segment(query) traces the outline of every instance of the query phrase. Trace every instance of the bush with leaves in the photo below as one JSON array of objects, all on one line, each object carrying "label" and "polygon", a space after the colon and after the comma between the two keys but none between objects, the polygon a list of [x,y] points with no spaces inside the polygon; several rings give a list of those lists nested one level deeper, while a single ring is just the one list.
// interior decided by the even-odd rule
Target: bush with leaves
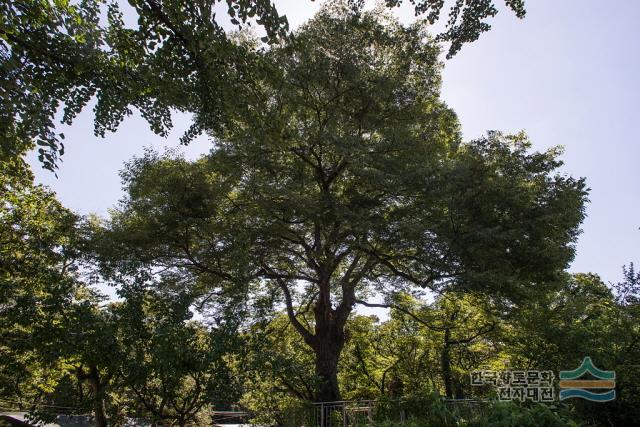
[{"label": "bush with leaves", "polygon": [[513,402],[494,402],[489,407],[485,415],[479,419],[466,424],[470,427],[536,427],[540,426],[553,427],[578,427],[577,423],[568,418],[567,414],[564,412],[564,408],[560,409],[543,404],[537,404],[530,406],[523,405]]},{"label": "bush with leaves", "polygon": [[439,394],[432,392],[421,394],[411,395],[401,399],[388,399],[384,398],[377,402],[375,409],[375,419],[382,426],[391,426],[396,425],[399,420],[407,419],[409,426],[422,427],[450,427],[458,425],[457,421],[451,411],[449,411]]}]

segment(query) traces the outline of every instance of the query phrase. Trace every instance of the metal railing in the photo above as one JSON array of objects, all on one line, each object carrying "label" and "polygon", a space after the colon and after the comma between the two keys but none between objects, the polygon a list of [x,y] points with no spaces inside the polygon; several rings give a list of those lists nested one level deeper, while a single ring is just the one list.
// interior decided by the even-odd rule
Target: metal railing
[{"label": "metal railing", "polygon": [[[376,408],[380,402],[373,400],[359,400],[357,401],[343,401],[310,403],[306,406],[287,412],[285,427],[374,427],[378,424],[376,420]],[[443,399],[444,404],[448,410],[456,419],[469,421],[479,417],[484,413],[487,401],[472,399]],[[392,420],[386,420],[386,422],[392,421],[396,425],[401,426],[410,419],[411,415],[410,411],[403,408],[400,400],[393,402],[398,410],[393,412]]]},{"label": "metal railing", "polygon": [[313,403],[314,426],[331,427],[340,427],[367,426],[373,424],[373,414],[375,401],[367,400],[362,401],[346,401]]}]

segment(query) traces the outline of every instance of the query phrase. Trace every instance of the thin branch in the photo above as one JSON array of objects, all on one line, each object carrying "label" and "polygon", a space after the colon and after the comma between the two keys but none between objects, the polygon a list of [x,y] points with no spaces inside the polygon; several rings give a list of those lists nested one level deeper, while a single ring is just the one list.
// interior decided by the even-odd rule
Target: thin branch
[{"label": "thin branch", "polygon": [[448,328],[435,326],[427,322],[416,315],[410,311],[398,305],[392,304],[381,304],[371,303],[361,300],[354,301],[358,304],[373,308],[387,308],[394,309],[403,313],[409,316],[419,323],[434,331],[438,331],[439,332],[444,331]]}]

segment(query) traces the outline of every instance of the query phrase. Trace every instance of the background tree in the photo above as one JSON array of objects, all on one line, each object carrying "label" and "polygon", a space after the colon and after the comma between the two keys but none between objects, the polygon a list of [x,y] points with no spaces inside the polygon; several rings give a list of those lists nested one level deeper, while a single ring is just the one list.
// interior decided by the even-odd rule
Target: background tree
[{"label": "background tree", "polygon": [[340,360],[339,380],[343,397],[348,400],[352,400],[377,398],[390,394],[396,397],[402,393],[402,381],[399,374],[401,359],[414,353],[416,349],[413,345],[420,338],[403,333],[393,321],[385,322],[380,322],[378,317],[372,316],[352,315],[345,328],[346,341],[344,350]]},{"label": "background tree", "polygon": [[111,312],[107,309],[100,306],[100,301],[94,297],[85,299],[74,304],[67,310],[64,323],[59,327],[62,336],[51,344],[59,347],[57,351],[48,352],[48,357],[60,358],[81,386],[86,383],[89,389],[89,397],[92,403],[92,411],[94,415],[97,427],[104,427],[108,426],[107,415],[107,401],[113,378],[118,374],[118,363],[121,359],[122,354],[116,340],[116,323]]},{"label": "background tree", "polygon": [[439,295],[431,304],[427,304],[409,295],[403,294],[394,295],[391,303],[362,303],[368,307],[391,308],[391,319],[376,328],[377,334],[367,345],[369,352],[364,352],[355,344],[356,364],[349,367],[352,372],[362,372],[374,383],[378,382],[367,367],[367,362],[378,369],[385,366],[380,377],[379,394],[388,397],[427,391],[436,391],[449,398],[464,398],[469,394],[468,373],[495,359],[495,343],[499,321],[492,312],[491,305],[485,296],[476,294],[458,294],[450,292]]},{"label": "background tree", "polygon": [[[418,322],[430,338],[426,346],[434,350],[439,357],[439,374],[443,388],[443,395],[449,398],[463,399],[468,395],[465,391],[467,383],[468,373],[472,371],[488,360],[493,346],[491,342],[487,340],[497,327],[498,321],[491,313],[491,307],[482,296],[468,294],[458,295],[454,293],[446,293],[439,296],[433,304],[422,307],[409,315],[405,308],[399,314],[411,321]],[[396,310],[401,307],[396,305]]]},{"label": "background tree", "polygon": [[562,366],[579,364],[583,357],[606,351],[610,337],[606,330],[615,309],[615,301],[611,291],[596,274],[578,274],[563,278],[556,289],[547,293],[540,293],[512,312],[507,321],[513,334],[506,333],[506,349],[515,353],[510,359],[510,365],[533,369],[567,370]]},{"label": "background tree", "polygon": [[617,374],[617,398],[615,406],[610,408],[606,418],[615,420],[622,424],[632,422],[640,416],[640,403],[638,397],[640,393],[640,367],[637,362],[640,358],[640,274],[634,269],[634,264],[630,263],[629,267],[623,267],[623,281],[613,285],[617,305],[616,316],[613,329],[615,333],[612,345],[615,370]]},{"label": "background tree", "polygon": [[123,354],[120,366],[123,391],[136,410],[137,415],[156,423],[169,423],[180,426],[209,422],[209,409],[228,409],[229,402],[239,401],[239,381],[242,377],[234,366],[234,355],[238,350],[239,343],[235,339],[236,335],[222,327],[208,327],[191,319],[190,305],[191,300],[187,294],[166,292],[162,294],[142,288],[127,288],[120,293],[125,297],[124,302],[114,307],[118,325],[117,335]]},{"label": "background tree", "polygon": [[[286,417],[289,411],[298,409],[303,403],[314,399],[316,387],[316,380],[313,367],[314,361],[313,352],[304,343],[301,337],[291,325],[286,312],[271,313],[270,319],[257,322],[246,331],[246,345],[240,363],[245,373],[242,397],[240,403],[258,416],[253,422],[274,423],[284,425],[289,421]],[[305,320],[312,321],[311,316],[307,315]]]},{"label": "background tree", "polygon": [[76,268],[78,254],[76,226],[78,217],[60,204],[51,191],[33,183],[33,175],[23,162],[0,162],[0,358],[1,392],[2,397],[30,402],[39,401],[45,390],[49,390],[60,369],[54,365],[43,366],[37,352],[40,347],[58,339],[58,325],[63,321],[66,307],[71,303],[80,286],[77,280]]},{"label": "background tree", "polygon": [[601,407],[594,403],[580,400],[568,401],[577,419],[582,419],[586,424],[605,425],[625,424],[638,416],[636,398],[638,372],[634,361],[637,356],[637,321],[631,321],[638,312],[626,311],[631,307],[622,303],[628,294],[622,290],[628,288],[628,279],[612,288],[603,283],[598,275],[580,273],[565,276],[548,291],[533,295],[529,299],[502,318],[502,326],[494,364],[515,369],[566,370],[579,365],[585,356],[590,356],[601,369],[616,371],[616,401]]},{"label": "background tree", "polygon": [[[84,407],[84,401],[91,400],[98,425],[106,426],[104,409],[105,389],[113,372],[108,370],[109,360],[114,358],[113,335],[105,312],[99,308],[101,297],[84,283],[80,270],[83,238],[78,216],[62,206],[48,188],[33,184],[33,175],[23,162],[2,161],[0,220],[0,279],[0,332],[2,336],[2,394],[19,405],[24,401],[23,409],[40,410],[42,405]],[[75,388],[64,393],[62,388],[70,384],[79,384],[80,390],[86,381],[91,390],[86,399],[74,397]]]}]

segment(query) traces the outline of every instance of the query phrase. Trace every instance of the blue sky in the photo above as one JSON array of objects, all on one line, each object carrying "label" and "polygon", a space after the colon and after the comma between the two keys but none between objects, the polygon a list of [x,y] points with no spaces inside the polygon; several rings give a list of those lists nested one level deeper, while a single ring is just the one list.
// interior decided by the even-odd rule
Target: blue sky
[{"label": "blue sky", "polygon": [[[640,262],[640,229],[638,187],[640,183],[640,150],[638,125],[640,121],[640,27],[636,22],[640,12],[640,2],[631,0],[606,2],[591,0],[528,0],[526,19],[520,21],[504,9],[493,22],[493,29],[473,44],[466,45],[458,55],[444,64],[442,98],[458,113],[466,140],[479,137],[489,130],[513,132],[525,129],[538,151],[557,145],[565,146],[563,173],[586,177],[591,191],[587,214],[572,271],[599,273],[607,282],[621,280],[621,266],[632,261]],[[176,129],[168,139],[157,138],[140,117],[133,116],[125,120],[118,131],[103,139],[94,137],[91,111],[87,108],[71,127],[59,126],[66,136],[66,152],[56,179],[51,173],[41,169],[34,155],[29,156],[38,181],[52,187],[65,205],[83,214],[92,213],[103,215],[123,196],[118,172],[126,160],[142,153],[144,147],[178,146],[177,139],[189,123],[189,116],[175,116]],[[279,10],[287,15],[292,26],[296,26],[313,15],[320,3],[307,0],[275,0]],[[192,159],[209,150],[211,144],[203,137],[182,150]],[[405,21],[411,18],[407,9],[398,12]]]}]

